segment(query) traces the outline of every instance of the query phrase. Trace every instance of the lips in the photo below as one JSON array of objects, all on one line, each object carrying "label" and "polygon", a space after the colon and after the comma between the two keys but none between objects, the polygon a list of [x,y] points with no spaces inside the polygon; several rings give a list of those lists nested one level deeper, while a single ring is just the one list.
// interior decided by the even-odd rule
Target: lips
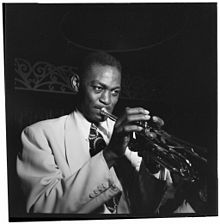
[{"label": "lips", "polygon": [[97,110],[100,110],[105,107],[93,107]]},{"label": "lips", "polygon": [[104,110],[108,112],[108,110],[104,107],[95,107],[95,109],[97,112],[97,116],[98,116],[105,120],[107,117],[101,113],[101,109],[105,108],[103,109],[106,109]]},{"label": "lips", "polygon": [[102,107],[96,107],[97,111],[98,109],[100,113],[103,108],[104,108],[107,113],[112,113],[109,111],[112,111],[108,108]]},{"label": "lips", "polygon": [[96,109],[102,109],[104,107],[93,107]]},{"label": "lips", "polygon": [[95,107],[95,110],[99,112],[101,111],[101,107]]}]

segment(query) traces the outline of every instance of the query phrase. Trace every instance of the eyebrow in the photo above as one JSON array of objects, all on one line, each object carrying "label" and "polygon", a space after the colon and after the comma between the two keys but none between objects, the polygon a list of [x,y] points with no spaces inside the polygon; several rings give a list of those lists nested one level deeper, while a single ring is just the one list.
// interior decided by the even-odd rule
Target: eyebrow
[{"label": "eyebrow", "polygon": [[[90,82],[92,85],[97,84],[101,85],[103,87],[108,89],[108,86],[103,83],[101,83],[101,82],[97,80],[93,80]],[[121,86],[118,86],[111,88],[111,90],[120,89],[121,89]]]}]

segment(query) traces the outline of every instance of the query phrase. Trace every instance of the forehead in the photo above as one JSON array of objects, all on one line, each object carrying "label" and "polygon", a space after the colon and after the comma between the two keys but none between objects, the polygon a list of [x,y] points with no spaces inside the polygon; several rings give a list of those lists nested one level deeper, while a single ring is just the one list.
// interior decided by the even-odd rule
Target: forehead
[{"label": "forehead", "polygon": [[85,75],[84,79],[86,82],[99,81],[107,85],[120,85],[121,81],[121,74],[117,67],[107,65],[94,64],[90,66],[90,68]]}]

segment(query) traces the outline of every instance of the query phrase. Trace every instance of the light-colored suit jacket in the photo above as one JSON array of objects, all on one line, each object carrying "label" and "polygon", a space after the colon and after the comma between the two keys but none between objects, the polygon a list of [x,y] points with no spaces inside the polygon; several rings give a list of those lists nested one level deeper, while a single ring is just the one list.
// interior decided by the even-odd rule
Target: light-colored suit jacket
[{"label": "light-colored suit jacket", "polygon": [[[17,159],[17,171],[22,183],[23,189],[27,198],[26,208],[27,212],[52,213],[88,213],[92,212],[101,206],[115,195],[122,191],[122,187],[115,173],[114,168],[109,169],[101,152],[91,158],[89,154],[89,142],[84,139],[77,126],[74,111],[72,114],[60,117],[60,118],[43,121],[34,124],[23,130],[21,138],[23,145],[23,150]],[[118,205],[117,213],[128,213],[129,211],[123,194]],[[102,211],[106,214],[106,209]]]}]

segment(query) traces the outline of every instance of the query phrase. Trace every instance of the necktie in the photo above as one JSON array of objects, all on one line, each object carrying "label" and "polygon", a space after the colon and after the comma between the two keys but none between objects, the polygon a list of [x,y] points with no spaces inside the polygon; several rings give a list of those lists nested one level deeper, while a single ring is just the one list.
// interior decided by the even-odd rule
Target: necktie
[{"label": "necktie", "polygon": [[[92,123],[90,128],[89,141],[90,149],[90,153],[91,157],[95,156],[98,153],[103,150],[106,146],[106,144],[101,134],[98,132],[97,127],[96,125]],[[110,212],[113,213],[115,212],[120,198],[121,194],[119,194],[115,196],[107,202],[105,203]]]},{"label": "necktie", "polygon": [[94,156],[101,151],[106,147],[106,144],[102,136],[97,130],[97,129],[96,125],[92,124],[91,124],[89,137],[90,153],[91,157]]}]

